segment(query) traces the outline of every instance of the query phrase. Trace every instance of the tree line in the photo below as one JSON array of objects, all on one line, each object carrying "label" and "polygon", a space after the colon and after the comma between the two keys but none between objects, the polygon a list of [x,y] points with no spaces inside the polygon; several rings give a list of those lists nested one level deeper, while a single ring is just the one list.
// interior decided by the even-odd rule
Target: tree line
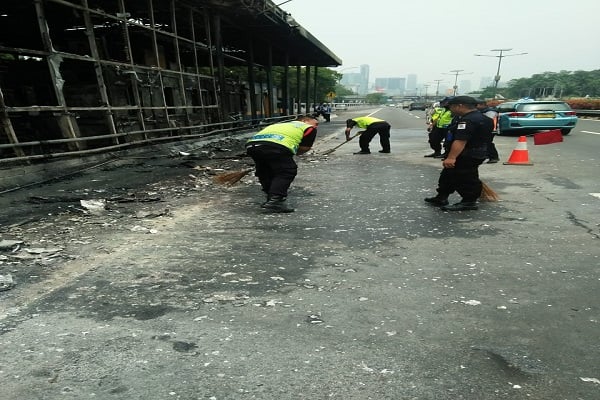
[{"label": "tree line", "polygon": [[[497,93],[506,98],[516,99],[525,97],[536,98],[558,98],[562,99],[575,98],[596,98],[600,97],[600,69],[591,71],[572,71],[546,72],[535,74],[528,78],[520,78],[509,81],[505,87],[498,88]],[[480,93],[480,97],[489,98],[493,98],[495,89],[490,86],[485,89]]]}]

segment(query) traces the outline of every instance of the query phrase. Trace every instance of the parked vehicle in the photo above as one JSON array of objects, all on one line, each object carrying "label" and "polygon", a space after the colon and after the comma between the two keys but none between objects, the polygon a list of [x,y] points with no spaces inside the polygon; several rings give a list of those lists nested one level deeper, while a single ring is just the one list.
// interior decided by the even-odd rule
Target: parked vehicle
[{"label": "parked vehicle", "polygon": [[578,119],[575,113],[567,103],[560,101],[540,101],[522,100],[524,101],[507,102],[499,104],[496,108],[499,113],[498,130],[498,134],[506,134],[533,131],[560,129],[563,135],[567,135],[575,126]]}]

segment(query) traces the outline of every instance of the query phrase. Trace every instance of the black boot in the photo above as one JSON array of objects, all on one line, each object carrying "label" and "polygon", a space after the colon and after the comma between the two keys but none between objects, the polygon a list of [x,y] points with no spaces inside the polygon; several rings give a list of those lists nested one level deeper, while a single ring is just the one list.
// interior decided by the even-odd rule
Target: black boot
[{"label": "black boot", "polygon": [[261,204],[261,208],[265,208],[265,205],[270,201],[271,197],[270,195],[267,195],[266,201],[262,203]]},{"label": "black boot", "polygon": [[426,202],[439,207],[447,206],[449,203],[447,199],[447,198],[442,197],[438,196],[426,198],[423,200]]},{"label": "black boot", "polygon": [[272,212],[281,213],[290,213],[295,211],[294,209],[289,207],[286,201],[286,198],[281,196],[273,196],[264,204],[263,208],[264,208]]}]

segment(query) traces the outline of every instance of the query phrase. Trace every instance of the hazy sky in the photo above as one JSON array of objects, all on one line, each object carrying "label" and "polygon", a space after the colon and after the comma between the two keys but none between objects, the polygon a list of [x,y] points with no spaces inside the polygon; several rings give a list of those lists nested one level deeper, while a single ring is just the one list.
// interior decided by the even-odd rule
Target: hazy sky
[{"label": "hazy sky", "polygon": [[[600,69],[600,0],[576,0],[568,2],[555,0],[505,0],[499,1],[465,0],[446,1],[436,0],[295,0],[282,4],[285,0],[273,0],[344,62],[340,69],[366,64],[370,65],[370,82],[379,77],[404,77],[408,74],[417,74],[419,83],[432,83],[437,79],[444,79],[444,85],[453,86],[455,77],[451,70],[464,70],[457,80],[472,80],[472,89],[478,89],[481,76],[495,76],[498,65],[498,57],[478,57],[473,54],[498,55],[490,49],[513,48],[505,54],[529,53],[524,55],[502,58],[500,74],[502,82],[547,71],[551,72]],[[350,68],[343,72],[351,73],[359,70]]]}]

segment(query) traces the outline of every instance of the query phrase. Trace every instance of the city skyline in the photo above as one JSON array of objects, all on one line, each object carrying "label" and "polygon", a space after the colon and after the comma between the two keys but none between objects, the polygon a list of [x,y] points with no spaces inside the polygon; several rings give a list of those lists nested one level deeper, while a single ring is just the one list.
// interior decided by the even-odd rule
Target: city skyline
[{"label": "city skyline", "polygon": [[[378,92],[390,95],[423,96],[430,97],[450,95],[454,93],[453,82],[442,83],[441,78],[434,82],[420,82],[418,79],[418,74],[408,74],[405,76],[371,77],[369,75],[370,66],[364,64],[359,67],[346,68],[346,70],[360,68],[361,72],[341,72],[343,76],[340,84],[360,95]],[[468,79],[462,79],[457,82],[456,94],[467,94],[493,85],[493,77],[481,77],[479,85],[473,86],[472,80]]]},{"label": "city skyline", "polygon": [[[370,65],[372,78],[405,77],[416,72],[422,82],[434,82],[441,78],[446,85],[453,85],[454,79],[449,73],[455,69],[471,75],[468,79],[475,83],[486,77],[494,77],[499,65],[498,52],[493,49],[511,49],[502,60],[499,84],[503,85],[513,79],[528,78],[535,74],[564,71],[595,70],[600,67],[600,51],[596,42],[582,39],[581,32],[583,28],[597,26],[596,16],[600,8],[600,3],[590,0],[581,0],[576,3],[577,10],[586,10],[565,17],[563,8],[541,0],[507,0],[499,7],[475,0],[465,0],[455,7],[448,8],[448,2],[439,0],[417,3],[392,2],[388,0],[371,0],[366,8],[357,3],[339,0],[290,0],[280,6],[325,46],[342,59],[344,68],[366,64]],[[368,29],[358,29],[357,24],[363,21],[376,21],[368,24]],[[557,56],[557,49],[567,50],[568,56]],[[538,30],[532,27],[534,21],[544,22]]]}]

